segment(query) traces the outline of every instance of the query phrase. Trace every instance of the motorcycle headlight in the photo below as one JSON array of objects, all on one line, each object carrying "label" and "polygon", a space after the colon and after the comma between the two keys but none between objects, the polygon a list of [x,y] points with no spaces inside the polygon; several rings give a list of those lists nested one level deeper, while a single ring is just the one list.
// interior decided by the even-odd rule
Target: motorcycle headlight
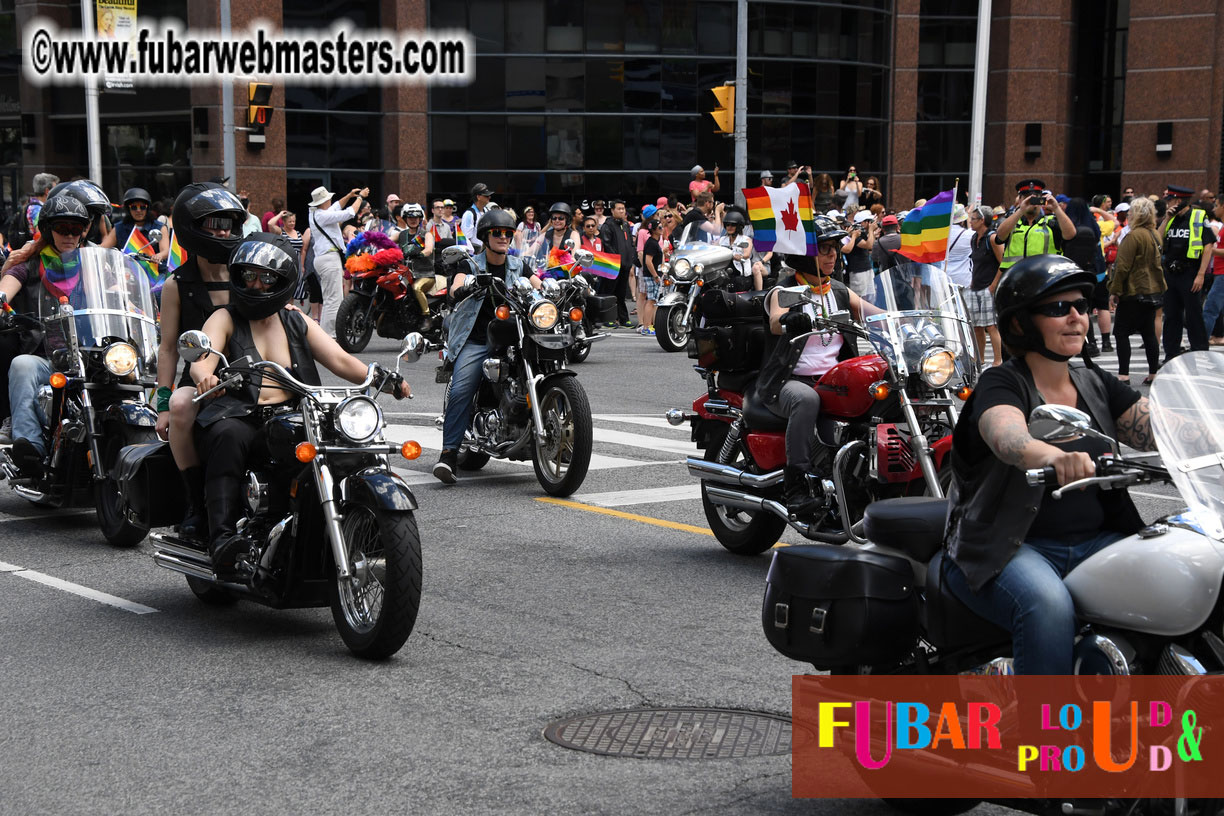
[{"label": "motorcycle headlight", "polygon": [[950,350],[943,348],[933,348],[926,351],[921,358],[919,368],[921,377],[930,387],[938,389],[947,385],[955,374],[955,358]]},{"label": "motorcycle headlight", "polygon": [[116,342],[105,348],[103,360],[106,369],[114,375],[122,377],[129,375],[135,370],[138,362],[138,356],[135,347],[125,342]]},{"label": "motorcycle headlight", "polygon": [[551,329],[557,322],[559,317],[559,313],[555,304],[550,301],[545,300],[537,303],[530,310],[529,317],[532,323],[537,329],[544,330]]},{"label": "motorcycle headlight", "polygon": [[368,397],[358,395],[346,399],[337,406],[334,415],[335,426],[341,434],[354,443],[363,443],[372,439],[380,430],[382,423],[382,414],[376,403]]},{"label": "motorcycle headlight", "polygon": [[691,262],[686,258],[681,258],[675,262],[671,269],[671,275],[680,280],[688,280],[692,278],[695,273]]}]

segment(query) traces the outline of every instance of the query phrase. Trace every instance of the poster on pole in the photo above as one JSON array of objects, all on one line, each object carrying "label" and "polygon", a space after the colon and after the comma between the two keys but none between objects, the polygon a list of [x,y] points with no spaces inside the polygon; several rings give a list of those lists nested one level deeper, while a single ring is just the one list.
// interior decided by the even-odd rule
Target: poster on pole
[{"label": "poster on pole", "polygon": [[[134,50],[137,39],[137,0],[96,0],[96,16],[97,36],[99,40],[108,40],[128,41]],[[103,91],[112,92],[134,93],[133,78],[131,74],[106,74],[101,83]]]}]

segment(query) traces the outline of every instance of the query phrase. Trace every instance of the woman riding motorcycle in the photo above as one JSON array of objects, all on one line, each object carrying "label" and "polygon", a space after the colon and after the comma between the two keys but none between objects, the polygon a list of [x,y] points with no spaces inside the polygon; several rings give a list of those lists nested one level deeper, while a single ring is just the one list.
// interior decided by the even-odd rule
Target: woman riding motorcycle
[{"label": "woman riding motorcycle", "polygon": [[[812,386],[838,362],[858,355],[853,335],[822,328],[799,347],[780,339],[768,357],[757,382],[757,393],[772,412],[788,419],[785,438],[787,464],[784,473],[784,487],[789,512],[794,515],[807,515],[819,508],[823,502],[809,494],[806,476],[808,472],[828,472],[828,462],[813,462],[813,456],[827,458],[827,449],[815,442],[815,429],[820,407],[820,397]],[[841,245],[848,234],[827,217],[817,216],[814,221],[818,253],[813,264],[811,256],[787,256],[794,273],[786,273],[766,297],[766,306],[771,334],[793,338],[813,331],[813,317],[849,310],[856,320],[882,311],[861,299],[840,282],[832,279],[842,261]],[[819,307],[809,303],[789,310],[778,305],[779,289],[804,285],[819,297]]]},{"label": "woman riding motorcycle", "polygon": [[[287,237],[255,232],[241,241],[230,257],[230,305],[215,311],[203,326],[214,348],[222,349],[230,362],[246,356],[253,361],[266,360],[281,364],[303,383],[320,384],[315,358],[333,373],[351,382],[362,383],[367,375],[367,365],[345,352],[319,325],[296,309],[285,309],[298,282],[298,259]],[[210,540],[209,551],[216,569],[229,570],[243,541],[234,535],[242,499],[242,478],[249,456],[255,451],[265,419],[295,406],[296,398],[270,381],[262,383],[246,382],[231,394],[221,390],[209,395],[212,402],[200,410],[196,423],[198,449],[204,454],[205,490]],[[211,354],[190,367],[200,394],[220,383],[215,372],[220,360]],[[410,389],[399,375],[391,375],[388,384],[397,398],[410,396]]]},{"label": "woman riding motorcycle", "polygon": [[1068,361],[1083,350],[1096,277],[1060,255],[1041,255],[1022,260],[1005,273],[997,289],[998,326],[1012,359],[983,373],[954,430],[945,580],[956,596],[980,616],[1013,633],[1014,670],[1019,674],[1072,674],[1075,609],[1062,578],[1087,557],[1143,526],[1138,513],[1125,490],[1102,491],[1095,486],[1053,500],[1045,487],[1028,485],[1024,470],[1053,466],[1060,486],[1095,475],[1094,457],[1110,450],[1104,442],[1086,438],[1055,445],[1032,438],[1027,429],[1030,412],[1043,403],[1073,406],[1089,414],[1097,431],[1139,450],[1155,450],[1147,399],[1096,366],[1070,366]]}]

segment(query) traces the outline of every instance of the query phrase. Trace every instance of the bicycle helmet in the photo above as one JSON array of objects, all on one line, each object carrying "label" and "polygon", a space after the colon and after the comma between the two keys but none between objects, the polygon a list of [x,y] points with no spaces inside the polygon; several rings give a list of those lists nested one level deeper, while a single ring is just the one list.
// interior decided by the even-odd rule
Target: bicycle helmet
[{"label": "bicycle helmet", "polygon": [[[241,231],[246,218],[246,213],[237,197],[218,183],[205,182],[187,185],[179,194],[172,209],[173,225],[179,243],[190,255],[202,257],[212,263],[219,264],[226,263],[232,253],[242,240]],[[204,230],[207,218],[213,229],[229,229],[230,234],[226,237],[217,237]]]},{"label": "bicycle helmet", "polygon": [[998,314],[998,327],[1005,345],[1018,351],[1035,351],[1049,359],[1065,363],[1070,357],[1052,352],[1047,348],[1030,312],[1032,307],[1048,296],[1078,289],[1090,298],[1096,286],[1095,274],[1082,269],[1072,261],[1060,255],[1039,255],[1023,259],[1008,269],[1003,275],[997,288],[996,299]]},{"label": "bicycle helmet", "polygon": [[101,189],[91,181],[84,179],[80,179],[73,181],[60,183],[51,190],[48,197],[52,198],[62,193],[72,196],[83,204],[92,217],[106,216],[110,214],[112,208],[109,199]]},{"label": "bicycle helmet", "polygon": [[[298,256],[287,236],[256,232],[239,241],[228,260],[230,276],[230,302],[246,320],[258,320],[271,316],[288,304],[298,284]],[[275,274],[275,282],[264,289],[245,281],[243,274],[248,271],[269,272]]]},{"label": "bicycle helmet", "polygon": [[515,230],[515,224],[514,220],[509,213],[499,209],[491,211],[481,216],[477,228],[477,237],[483,244],[487,239],[487,234],[490,229],[497,228],[507,228],[511,230]]}]

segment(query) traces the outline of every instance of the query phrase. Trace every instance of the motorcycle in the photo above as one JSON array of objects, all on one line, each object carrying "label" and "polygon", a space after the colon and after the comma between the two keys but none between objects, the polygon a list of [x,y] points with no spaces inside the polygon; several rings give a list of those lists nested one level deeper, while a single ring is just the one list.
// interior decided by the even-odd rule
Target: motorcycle
[{"label": "motorcycle", "polygon": [[[837,330],[867,340],[876,353],[840,361],[813,386],[822,399],[816,431],[818,443],[833,457],[828,473],[808,474],[810,488],[824,503],[816,517],[797,518],[788,513],[783,493],[786,419],[767,409],[755,388],[768,326],[761,293],[703,295],[703,325],[697,332],[698,371],[705,377],[708,390],[693,403],[691,413],[675,408],[665,414],[671,425],[692,424],[692,438],[705,455],[686,458],[690,474],[701,479],[702,504],[708,524],[722,546],[738,555],[757,555],[773,546],[787,525],[809,539],[830,543],[864,542],[857,524],[870,501],[922,492],[942,498],[950,474],[941,472],[962,401],[968,397],[978,373],[971,326],[957,288],[939,267],[909,263],[883,272],[876,278],[883,313],[868,316],[860,327],[844,311],[815,319],[815,331]],[[779,292],[779,303],[786,309],[813,300],[808,287],[793,287]],[[804,344],[811,333],[777,341]],[[711,304],[723,304],[716,314]]]},{"label": "motorcycle", "polygon": [[[361,658],[382,659],[398,651],[412,632],[419,607],[422,578],[420,535],[415,515],[418,506],[412,491],[391,469],[388,456],[416,459],[422,450],[417,442],[389,443],[383,440],[384,414],[368,390],[380,387],[390,375],[371,363],[365,381],[355,386],[313,386],[300,382],[276,362],[227,359],[214,350],[204,332],[190,330],[179,337],[179,354],[190,363],[218,353],[220,384],[194,398],[197,402],[219,389],[241,385],[245,378],[262,378],[301,398],[298,406],[266,419],[262,431],[267,453],[251,464],[246,479],[244,515],[236,525],[249,547],[238,555],[233,573],[216,574],[205,543],[168,532],[152,533],[155,564],[184,575],[192,592],[207,604],[218,605],[244,599],[275,608],[330,607],[336,627],[349,650]],[[182,503],[168,444],[134,446],[124,450],[124,487],[148,525],[161,527],[181,519]],[[426,344],[420,334],[411,333],[400,348],[401,359],[416,361]]]},{"label": "motorcycle", "polygon": [[589,356],[592,345],[611,336],[608,332],[600,332],[598,328],[600,315],[614,314],[615,297],[596,295],[593,282],[588,274],[582,271],[583,264],[591,264],[594,256],[584,250],[574,251],[573,241],[565,241],[565,253],[572,253],[568,258],[563,254],[559,257],[551,255],[547,258],[536,256],[524,258],[542,279],[546,277],[565,278],[580,277],[588,284],[590,291],[584,298],[583,319],[575,328],[575,344],[566,350],[566,360],[570,363],[583,363]]},{"label": "motorcycle", "polygon": [[32,298],[33,315],[18,316],[20,326],[42,332],[52,367],[50,381],[38,389],[37,402],[49,425],[49,444],[42,477],[22,476],[6,449],[0,456],[0,468],[15,493],[37,505],[57,508],[93,504],[102,534],[115,547],[132,547],[145,537],[148,528],[130,514],[114,474],[120,451],[126,445],[154,440],[157,415],[145,399],[146,390],[156,385],[157,318],[147,276],[133,258],[113,249],[85,247],[61,257],[65,269],[76,267],[78,278],[59,281],[53,293],[47,280]]},{"label": "motorcycle", "polygon": [[407,259],[389,267],[375,266],[352,274],[351,289],[339,306],[336,318],[336,338],[341,347],[349,353],[356,354],[364,350],[375,331],[382,337],[401,340],[412,332],[418,332],[428,339],[440,342],[443,310],[446,304],[447,286],[432,289],[424,293],[428,313],[423,313],[415,291],[429,279],[416,279]]},{"label": "motorcycle", "polygon": [[663,264],[660,270],[662,281],[658,296],[653,326],[658,343],[664,351],[675,352],[684,350],[695,322],[695,304],[699,295],[704,291],[728,286],[731,278],[734,255],[730,248],[704,243],[688,243],[676,248],[670,261]]},{"label": "motorcycle", "polygon": [[[496,304],[494,320],[489,325],[490,356],[482,363],[482,376],[471,421],[456,460],[462,470],[479,470],[492,458],[520,461],[531,458],[536,476],[543,489],[552,496],[569,496],[581,486],[589,467],[593,443],[593,423],[589,401],[573,370],[566,369],[567,352],[578,342],[587,297],[591,294],[590,284],[581,276],[563,280],[543,279],[541,291],[535,290],[527,278],[517,278],[512,287],[496,276],[490,276],[486,297]],[[441,429],[444,415],[434,422]],[[451,391],[448,384],[443,411]],[[473,266],[467,274],[476,274]]]},{"label": "motorcycle", "polygon": [[[1074,661],[1077,675],[1203,675],[1224,672],[1224,639],[1220,637],[1221,593],[1224,585],[1224,428],[1216,408],[1224,398],[1224,360],[1212,353],[1200,352],[1181,355],[1163,366],[1151,389],[1150,408],[1158,454],[1122,455],[1116,442],[1092,428],[1090,416],[1069,406],[1042,404],[1030,414],[1029,433],[1042,441],[1061,442],[1088,436],[1109,442],[1113,452],[1097,457],[1095,474],[1052,491],[1053,500],[1093,484],[1107,490],[1172,481],[1189,507],[1155,522],[1084,560],[1064,578],[1078,617]],[[777,551],[770,566],[762,618],[765,635],[779,653],[835,674],[1010,674],[1011,635],[974,614],[944,585],[942,567],[947,501],[931,497],[881,501],[868,507],[865,522],[869,541],[861,546],[806,545]],[[1008,801],[1004,804],[1038,814],[1083,813],[1217,813],[1188,800],[1115,800],[1086,802]],[[978,804],[972,800],[887,800],[906,812],[959,814]],[[1052,467],[1025,473],[1029,484],[1057,484]]]}]

